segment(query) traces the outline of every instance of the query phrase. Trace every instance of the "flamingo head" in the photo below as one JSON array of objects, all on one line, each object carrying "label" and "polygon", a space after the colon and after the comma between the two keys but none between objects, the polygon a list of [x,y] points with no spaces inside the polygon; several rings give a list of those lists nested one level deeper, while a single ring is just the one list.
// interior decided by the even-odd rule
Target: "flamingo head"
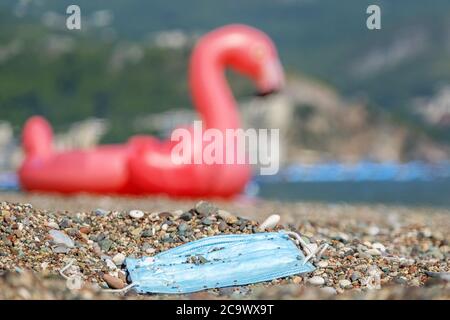
[{"label": "flamingo head", "polygon": [[266,34],[259,30],[245,25],[230,25],[218,29],[210,35],[216,38],[217,47],[221,52],[221,56],[225,65],[251,78],[255,84],[260,95],[266,95],[270,93],[279,91],[284,86],[284,72],[277,53],[276,47],[272,41]]}]

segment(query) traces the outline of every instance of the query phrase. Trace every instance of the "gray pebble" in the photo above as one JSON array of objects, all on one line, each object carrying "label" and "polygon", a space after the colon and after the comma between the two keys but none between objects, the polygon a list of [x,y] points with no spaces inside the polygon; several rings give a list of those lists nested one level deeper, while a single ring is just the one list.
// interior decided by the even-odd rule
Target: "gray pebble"
[{"label": "gray pebble", "polygon": [[94,211],[95,215],[100,216],[106,216],[111,212],[103,209],[97,208],[99,209],[97,209]]},{"label": "gray pebble", "polygon": [[377,249],[370,249],[366,251],[366,253],[372,256],[380,256],[381,254],[381,252]]},{"label": "gray pebble", "polygon": [[184,233],[188,230],[189,226],[185,223],[181,223],[178,227],[178,230],[180,234],[184,235]]},{"label": "gray pebble", "polygon": [[202,224],[206,225],[210,225],[212,224],[212,220],[210,220],[210,219],[206,217],[201,220]]},{"label": "gray pebble", "polygon": [[225,231],[227,228],[227,223],[225,221],[221,221],[218,226],[218,229],[221,231]]},{"label": "gray pebble", "polygon": [[152,237],[154,235],[152,229],[151,230],[150,228],[145,230],[141,233],[141,237]]},{"label": "gray pebble", "polygon": [[351,279],[353,282],[359,280],[361,277],[362,276],[360,272],[356,271],[352,273],[351,278]]},{"label": "gray pebble", "polygon": [[188,212],[184,212],[179,218],[185,221],[190,221],[192,219],[193,215],[192,213]]},{"label": "gray pebble", "polygon": [[65,254],[69,252],[70,250],[69,248],[63,245],[59,245],[55,247],[51,250],[55,253],[63,253]]},{"label": "gray pebble", "polygon": [[65,229],[70,227],[71,223],[72,223],[70,219],[66,218],[63,218],[59,224],[59,226],[61,229]]},{"label": "gray pebble", "polygon": [[195,205],[195,209],[197,213],[201,216],[207,217],[207,216],[215,214],[218,212],[218,208],[208,202],[204,201],[200,201]]},{"label": "gray pebble", "polygon": [[106,238],[99,242],[99,245],[102,250],[102,251],[107,252],[110,250],[114,242]]}]

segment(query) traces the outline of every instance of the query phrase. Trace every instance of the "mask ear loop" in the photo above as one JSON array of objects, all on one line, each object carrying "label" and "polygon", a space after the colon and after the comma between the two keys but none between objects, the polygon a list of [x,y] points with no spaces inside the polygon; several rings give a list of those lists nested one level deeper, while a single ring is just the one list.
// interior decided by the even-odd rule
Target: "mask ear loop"
[{"label": "mask ear loop", "polygon": [[102,292],[109,293],[124,293],[126,292],[137,285],[137,283],[132,283],[121,289],[103,289]]},{"label": "mask ear loop", "polygon": [[316,256],[317,259],[320,259],[325,250],[329,247],[327,243],[325,243],[315,249],[314,251],[310,249],[308,245],[301,237],[298,233],[290,231],[283,231],[287,234],[294,237],[296,240],[296,242],[300,244],[303,250],[307,251],[307,255],[303,263],[303,265],[307,263],[310,259]]},{"label": "mask ear loop", "polygon": [[[327,243],[324,243],[313,252],[310,253],[305,259],[303,263],[303,265],[307,263],[312,257],[316,256],[317,259],[320,259],[323,252],[327,249],[328,245]],[[316,255],[317,253],[317,257]]]},{"label": "mask ear loop", "polygon": [[301,237],[298,233],[290,231],[284,231],[286,234],[291,236],[295,238],[297,243],[301,245],[302,249],[306,251],[309,256],[312,252],[308,245]]},{"label": "mask ear loop", "polygon": [[59,273],[64,279],[69,280],[70,277],[67,276],[63,273],[69,268],[70,268],[75,261],[75,259],[71,259],[71,261],[64,266],[64,267],[59,270]]}]

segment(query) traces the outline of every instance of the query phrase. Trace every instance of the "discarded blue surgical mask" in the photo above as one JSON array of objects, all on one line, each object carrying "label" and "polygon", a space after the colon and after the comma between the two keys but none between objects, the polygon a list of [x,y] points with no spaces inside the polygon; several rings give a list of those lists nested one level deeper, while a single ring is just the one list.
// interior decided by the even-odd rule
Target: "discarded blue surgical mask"
[{"label": "discarded blue surgical mask", "polygon": [[220,235],[200,239],[160,253],[152,257],[145,257],[137,259],[131,258],[126,258],[126,264],[132,283],[129,287],[134,287],[137,292],[144,293],[188,293],[213,288],[251,284],[313,271],[315,267],[309,262],[305,261],[304,255],[287,233],[283,232],[272,232],[270,233],[259,233],[248,235]]}]

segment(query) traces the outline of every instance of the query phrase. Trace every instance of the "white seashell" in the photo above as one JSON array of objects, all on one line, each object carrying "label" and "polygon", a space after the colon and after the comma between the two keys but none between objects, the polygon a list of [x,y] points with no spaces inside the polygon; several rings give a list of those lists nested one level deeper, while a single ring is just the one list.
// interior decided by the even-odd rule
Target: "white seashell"
[{"label": "white seashell", "polygon": [[324,278],[323,278],[319,276],[315,276],[313,277],[309,279],[308,278],[308,283],[312,284],[313,285],[320,286],[324,284],[325,282]]},{"label": "white seashell", "polygon": [[278,215],[276,214],[272,214],[274,215],[270,215],[260,226],[259,229],[263,231],[267,229],[270,229],[276,226],[280,220],[282,218]]},{"label": "white seashell", "polygon": [[139,219],[143,217],[144,216],[144,212],[140,210],[131,210],[129,213],[130,217],[137,219]]}]

